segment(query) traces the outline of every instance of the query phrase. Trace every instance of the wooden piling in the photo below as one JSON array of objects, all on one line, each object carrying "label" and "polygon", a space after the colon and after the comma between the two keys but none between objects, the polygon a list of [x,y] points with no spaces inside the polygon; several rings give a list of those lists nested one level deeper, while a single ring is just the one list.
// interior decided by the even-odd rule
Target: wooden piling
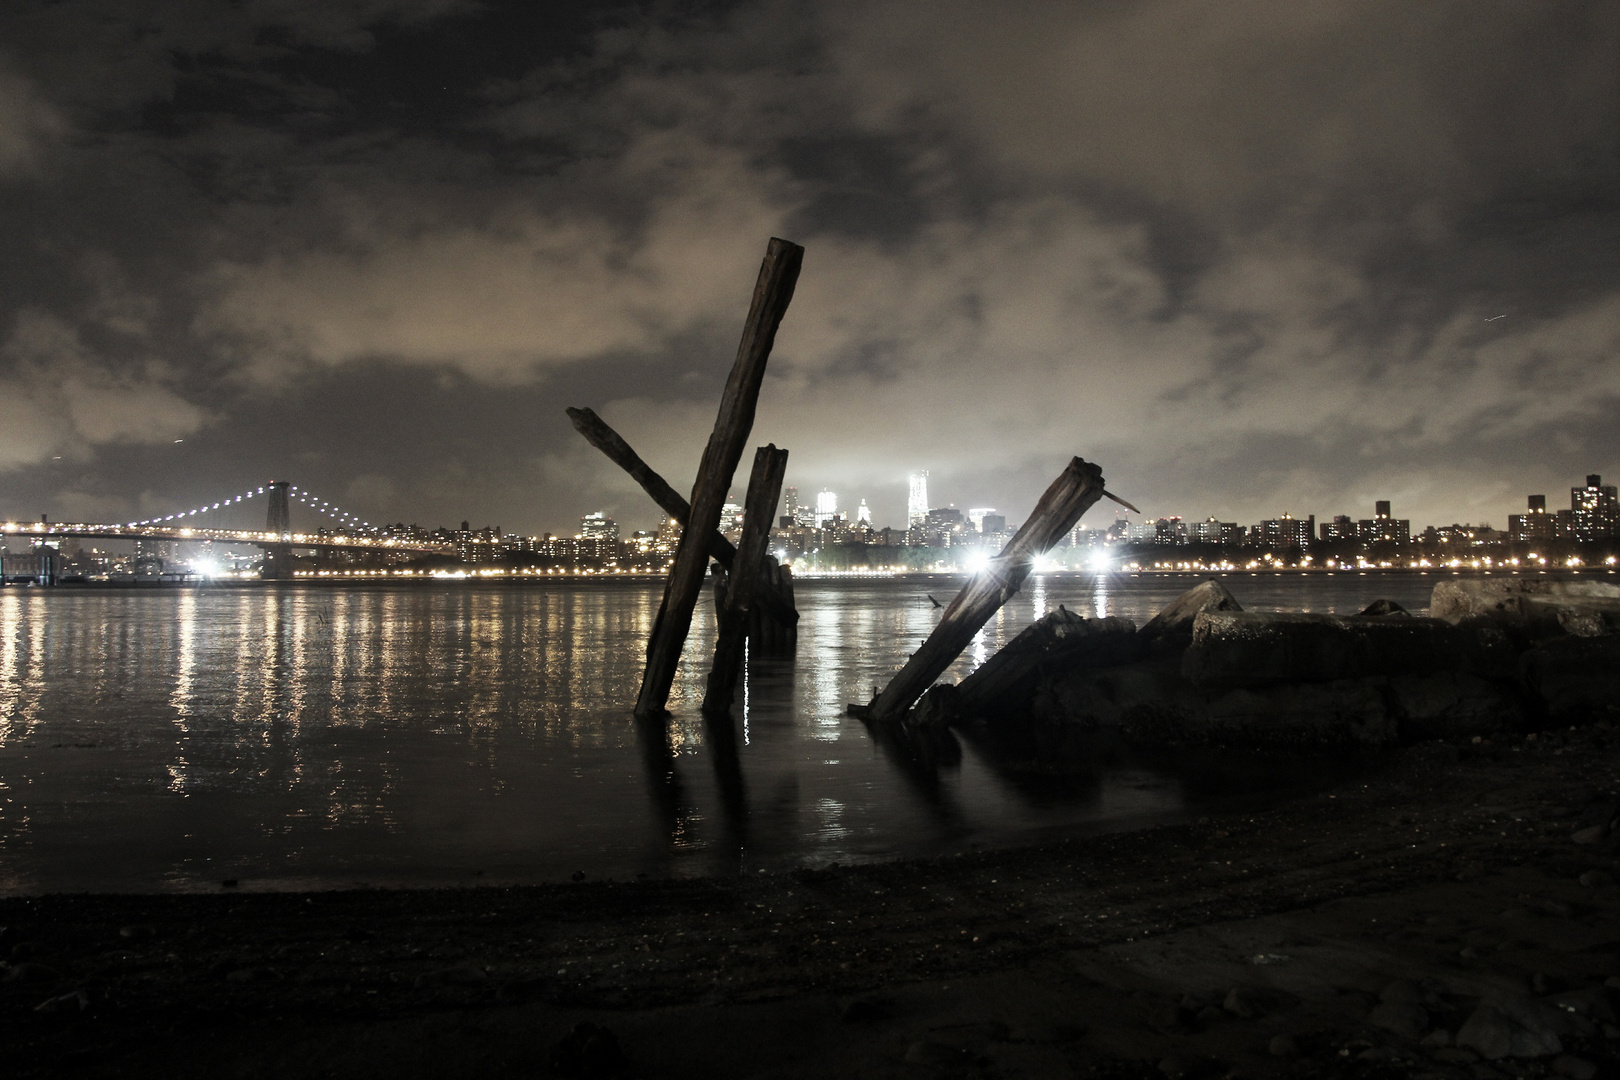
[{"label": "wooden piling", "polygon": [[737,679],[744,660],[745,642],[750,630],[750,616],[759,593],[763,592],[766,550],[769,541],[774,510],[779,498],[788,452],[770,445],[757,449],[744,504],[743,530],[718,613],[718,631],[714,658],[702,711],[713,718],[729,716]]},{"label": "wooden piling", "polygon": [[987,568],[974,575],[949,606],[933,632],[865,712],[872,720],[899,719],[951,664],[995,612],[1016,594],[1032,569],[1035,558],[1050,549],[1103,494],[1104,481],[1099,467],[1075,457],[1044,493],[1029,518]]},{"label": "wooden piling", "polygon": [[761,267],[736,359],[725,388],[715,426],[701,460],[691,497],[688,523],[681,536],[647,654],[647,663],[634,714],[644,718],[664,715],[671,686],[708,565],[710,536],[718,526],[722,507],[752,425],[765,368],[779,324],[791,300],[802,261],[803,247],[772,237]]},{"label": "wooden piling", "polygon": [[[691,510],[689,502],[644,461],[615,430],[590,409],[569,407],[566,411],[574,427],[588,441],[635,480],[664,513],[686,527],[689,523]],[[755,619],[765,631],[761,636],[771,649],[791,648],[796,635],[793,628],[799,617],[794,601],[790,574],[767,555],[766,583],[756,598]],[[737,548],[717,529],[710,534],[708,554],[724,568],[731,569]]]}]

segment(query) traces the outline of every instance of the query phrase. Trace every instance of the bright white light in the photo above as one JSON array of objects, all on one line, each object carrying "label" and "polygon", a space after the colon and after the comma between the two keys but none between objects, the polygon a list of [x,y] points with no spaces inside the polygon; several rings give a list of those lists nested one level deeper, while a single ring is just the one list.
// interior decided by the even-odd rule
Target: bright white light
[{"label": "bright white light", "polygon": [[991,557],[989,553],[981,550],[970,555],[965,561],[965,568],[972,573],[977,573],[988,567]]},{"label": "bright white light", "polygon": [[1106,551],[1098,550],[1091,555],[1088,561],[1089,568],[1095,573],[1108,573],[1112,567],[1112,560]]},{"label": "bright white light", "polygon": [[214,559],[198,559],[193,561],[193,570],[202,577],[212,579],[221,575],[223,567]]}]

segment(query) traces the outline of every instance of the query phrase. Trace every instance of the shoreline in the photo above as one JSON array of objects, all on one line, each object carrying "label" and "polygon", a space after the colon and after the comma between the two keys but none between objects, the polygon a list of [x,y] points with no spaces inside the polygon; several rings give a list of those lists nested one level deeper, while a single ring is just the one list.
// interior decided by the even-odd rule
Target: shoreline
[{"label": "shoreline", "polygon": [[[581,1022],[609,1031],[632,1076],[1221,1075],[1410,1075],[1473,1077],[1599,1073],[1620,1064],[1620,887],[1613,819],[1620,792],[1620,731],[1607,719],[1583,728],[1496,739],[1431,741],[1391,752],[1380,767],[1337,787],[1175,824],[916,861],[696,880],[306,893],[55,895],[0,898],[0,951],[11,965],[0,980],[0,1017],[11,1076],[158,1075],[513,1076],[610,1074],[606,1036],[567,1036]],[[1559,994],[1586,1010],[1560,1037],[1560,1053],[1496,1061],[1455,1041],[1491,1001],[1512,999],[1574,1014]],[[1387,997],[1396,984],[1419,987],[1428,1003],[1397,1033]]]}]

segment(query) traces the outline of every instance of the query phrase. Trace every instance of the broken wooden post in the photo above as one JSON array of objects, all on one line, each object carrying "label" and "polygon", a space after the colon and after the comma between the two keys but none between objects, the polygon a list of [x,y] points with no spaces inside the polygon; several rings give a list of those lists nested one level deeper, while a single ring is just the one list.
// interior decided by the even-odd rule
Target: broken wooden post
[{"label": "broken wooden post", "polygon": [[989,566],[971,578],[945,612],[934,631],[866,711],[872,720],[886,720],[900,717],[923,694],[967,646],[989,618],[1017,592],[1032,569],[1035,558],[1050,549],[1103,494],[1104,481],[1099,467],[1075,457],[1044,493],[1029,518]]},{"label": "broken wooden post", "polygon": [[713,717],[729,716],[734,690],[744,657],[744,647],[749,628],[749,617],[758,594],[764,590],[762,578],[773,513],[781,488],[788,452],[770,444],[757,450],[744,504],[743,530],[718,613],[718,630],[715,653],[702,712]]},{"label": "broken wooden post", "polygon": [[646,668],[634,712],[639,717],[662,716],[708,565],[709,538],[719,524],[720,512],[751,429],[767,359],[781,320],[791,300],[802,261],[803,247],[772,237],[762,264],[736,359],[724,391],[715,426],[701,460],[691,497],[688,521],[679,542],[661,606],[648,647]]},{"label": "broken wooden post", "polygon": [[[632,477],[663,511],[685,528],[689,522],[691,505],[641,458],[617,432],[590,409],[569,407],[566,411],[576,429],[588,441]],[[791,641],[794,636],[793,627],[799,617],[794,602],[790,576],[776,564],[775,558],[767,555],[768,582],[758,597],[769,617],[781,625],[783,633],[770,635]],[[737,548],[717,529],[710,535],[708,554],[726,570],[731,568]]]}]

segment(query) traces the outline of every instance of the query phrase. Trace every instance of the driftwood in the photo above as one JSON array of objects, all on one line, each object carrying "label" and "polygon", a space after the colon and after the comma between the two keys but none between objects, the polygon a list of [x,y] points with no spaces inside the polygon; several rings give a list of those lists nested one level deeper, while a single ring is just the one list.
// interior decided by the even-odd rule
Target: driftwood
[{"label": "driftwood", "polygon": [[702,710],[707,715],[718,717],[729,715],[738,675],[743,663],[750,616],[757,594],[762,591],[761,577],[771,528],[772,516],[781,489],[788,453],[770,444],[757,450],[745,499],[743,531],[718,610],[718,631],[713,665]]},{"label": "driftwood", "polygon": [[[665,514],[687,527],[691,513],[690,503],[649,466],[615,430],[590,409],[569,407],[566,411],[575,428],[588,441],[635,480]],[[761,632],[754,636],[766,649],[791,648],[795,635],[792,627],[798,620],[789,572],[781,568],[773,556],[767,555],[761,589],[757,597],[764,611],[755,615],[754,625]],[[736,547],[717,529],[709,537],[708,555],[729,572],[736,554]]]},{"label": "driftwood", "polygon": [[956,658],[994,613],[1016,593],[1033,568],[1034,559],[1051,548],[1103,494],[1104,481],[1099,467],[1075,457],[1042,496],[1031,515],[989,567],[975,575],[952,602],[931,635],[866,710],[871,719],[880,721],[898,719]]},{"label": "driftwood", "polygon": [[713,432],[702,456],[690,501],[689,519],[681,537],[647,651],[647,663],[634,714],[644,718],[663,715],[678,663],[709,562],[709,537],[718,527],[721,509],[750,432],[767,361],[778,326],[790,303],[802,261],[803,247],[773,237],[763,260],[734,366],[727,382]]}]

